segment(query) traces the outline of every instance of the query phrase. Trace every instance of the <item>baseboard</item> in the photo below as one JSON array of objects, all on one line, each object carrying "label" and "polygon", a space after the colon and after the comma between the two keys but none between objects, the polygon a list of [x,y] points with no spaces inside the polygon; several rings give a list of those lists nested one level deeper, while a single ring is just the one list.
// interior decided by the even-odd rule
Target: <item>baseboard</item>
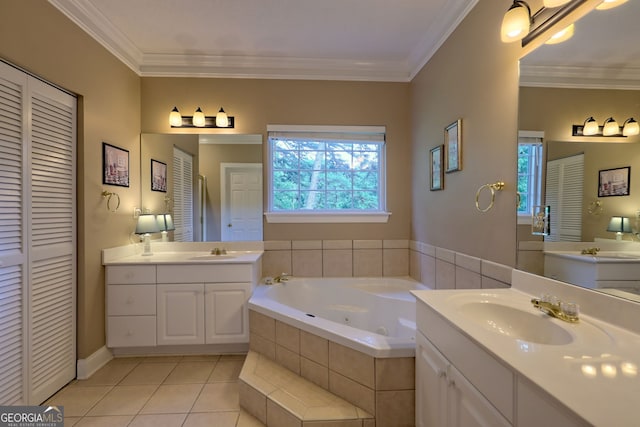
[{"label": "baseboard", "polygon": [[112,359],[113,359],[113,355],[105,345],[85,359],[77,359],[76,375],[77,379],[87,379]]}]

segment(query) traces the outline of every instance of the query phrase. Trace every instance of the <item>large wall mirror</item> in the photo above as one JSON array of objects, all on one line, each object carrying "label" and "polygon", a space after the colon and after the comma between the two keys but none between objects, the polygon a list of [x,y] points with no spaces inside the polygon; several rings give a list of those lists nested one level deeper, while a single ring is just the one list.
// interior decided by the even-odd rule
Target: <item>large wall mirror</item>
[{"label": "large wall mirror", "polygon": [[[141,134],[141,201],[143,210],[152,213],[172,213],[177,209],[178,185],[187,185],[193,197],[184,199],[192,213],[193,241],[251,241],[262,240],[263,213],[262,178],[262,135],[255,134]],[[180,182],[174,178],[174,159],[176,155],[191,162],[191,182]],[[166,165],[166,189],[154,183],[152,165]]]},{"label": "large wall mirror", "polygon": [[[575,23],[575,35],[563,44],[543,45],[522,59],[519,106],[519,126],[521,143],[542,140],[542,155],[541,206],[555,204],[551,211],[551,237],[533,233],[535,221],[531,216],[519,216],[517,235],[518,241],[518,268],[634,300],[640,301],[640,238],[632,232],[640,232],[640,140],[640,136],[619,137],[589,136],[572,136],[573,125],[583,125],[586,119],[593,116],[601,127],[608,117],[614,117],[620,126],[630,117],[640,120],[640,45],[636,42],[640,37],[640,27],[636,24],[640,15],[640,1],[629,1],[613,9],[592,11]],[[599,267],[595,259],[602,260],[606,252],[612,262],[618,262],[617,272],[636,263],[638,274],[631,273],[626,279],[623,274],[608,283],[595,277]],[[579,261],[557,266],[544,254],[551,246],[553,250],[570,252]],[[628,217],[631,232],[625,232],[620,242],[609,226],[612,217]],[[603,251],[595,255],[574,253],[576,248],[599,248]],[[558,209],[570,212],[565,204],[575,209],[573,215],[559,215]],[[566,268],[576,274],[556,274],[558,268]],[[527,174],[523,163],[519,163],[519,173]],[[582,165],[576,168],[576,177],[572,176],[573,167],[573,163]],[[590,257],[590,263],[584,261],[580,256]],[[557,184],[559,173],[564,184]]]}]

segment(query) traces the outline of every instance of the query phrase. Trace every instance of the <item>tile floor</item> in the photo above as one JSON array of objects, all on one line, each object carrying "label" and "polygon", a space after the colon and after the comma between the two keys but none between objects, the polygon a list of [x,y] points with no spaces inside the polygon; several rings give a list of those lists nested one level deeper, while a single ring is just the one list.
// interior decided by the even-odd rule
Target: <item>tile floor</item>
[{"label": "tile floor", "polygon": [[172,427],[176,426],[189,427],[255,427],[264,425],[239,408],[238,377],[246,355],[234,355],[208,356],[179,356],[136,358],[132,357],[114,359],[87,380],[75,380],[43,404],[64,405],[65,427],[103,426],[108,427]]}]

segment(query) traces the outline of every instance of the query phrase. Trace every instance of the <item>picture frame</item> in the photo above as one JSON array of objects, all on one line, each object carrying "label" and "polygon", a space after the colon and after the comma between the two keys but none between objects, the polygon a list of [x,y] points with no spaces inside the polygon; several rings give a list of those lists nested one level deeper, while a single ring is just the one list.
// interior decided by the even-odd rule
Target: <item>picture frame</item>
[{"label": "picture frame", "polygon": [[167,192],[167,164],[151,158],[151,191]]},{"label": "picture frame", "polygon": [[116,186],[129,187],[130,178],[129,157],[129,151],[125,149],[103,142],[103,184]]},{"label": "picture frame", "polygon": [[630,195],[630,166],[610,169],[599,170],[598,183],[598,197],[622,196],[626,196]]},{"label": "picture frame", "polygon": [[448,173],[462,170],[462,119],[458,119],[446,127],[444,132],[445,162],[446,167],[445,170]]},{"label": "picture frame", "polygon": [[430,150],[430,190],[433,191],[444,190],[444,184],[443,157],[444,145],[440,145],[435,147]]}]

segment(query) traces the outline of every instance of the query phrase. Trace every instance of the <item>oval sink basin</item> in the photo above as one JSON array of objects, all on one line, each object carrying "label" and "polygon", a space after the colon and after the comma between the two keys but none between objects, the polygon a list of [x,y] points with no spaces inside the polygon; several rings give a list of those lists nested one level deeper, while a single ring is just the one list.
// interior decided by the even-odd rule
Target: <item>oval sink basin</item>
[{"label": "oval sink basin", "polygon": [[189,259],[194,260],[200,260],[204,261],[209,260],[226,260],[236,258],[236,255],[225,254],[223,255],[205,254],[207,255],[200,255],[189,258]]},{"label": "oval sink basin", "polygon": [[546,317],[501,304],[481,302],[470,302],[459,306],[460,312],[482,325],[486,329],[493,332],[516,339],[534,343],[550,345],[565,345],[573,342],[573,336],[561,326]]}]

